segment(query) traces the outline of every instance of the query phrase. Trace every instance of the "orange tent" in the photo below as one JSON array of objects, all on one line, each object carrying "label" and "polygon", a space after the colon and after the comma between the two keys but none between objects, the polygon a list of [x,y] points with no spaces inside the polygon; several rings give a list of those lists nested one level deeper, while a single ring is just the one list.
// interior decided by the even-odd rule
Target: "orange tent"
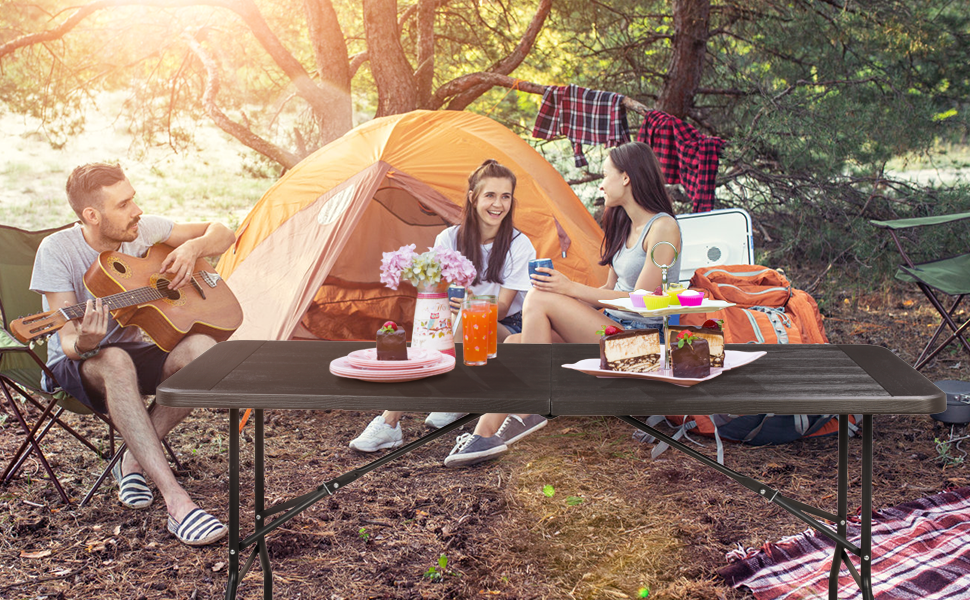
[{"label": "orange tent", "polygon": [[395,320],[410,333],[416,293],[406,282],[396,292],[379,283],[381,254],[414,242],[417,252],[426,251],[440,231],[459,220],[469,175],[484,159],[493,158],[514,171],[517,177],[515,225],[530,238],[540,257],[553,257],[555,266],[575,280],[594,285],[605,283],[606,269],[597,265],[602,231],[560,174],[527,143],[496,121],[467,111],[418,111],[373,120],[358,127],[309,156],[274,184],[254,207],[237,231],[237,243],[222,256],[217,268],[240,301],[246,318],[233,339],[372,339],[383,320]]}]

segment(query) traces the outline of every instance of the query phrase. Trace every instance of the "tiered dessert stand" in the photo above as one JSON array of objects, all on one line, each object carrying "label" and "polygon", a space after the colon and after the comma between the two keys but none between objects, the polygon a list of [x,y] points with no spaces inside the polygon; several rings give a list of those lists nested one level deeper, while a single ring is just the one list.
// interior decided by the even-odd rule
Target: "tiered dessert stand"
[{"label": "tiered dessert stand", "polygon": [[[599,302],[612,308],[637,313],[645,317],[663,317],[663,326],[665,354],[664,369],[670,370],[671,352],[670,348],[671,340],[669,329],[669,317],[675,315],[712,312],[736,305],[733,303],[720,300],[703,299],[701,304],[697,306],[672,305],[661,309],[649,309],[633,306],[632,301],[628,298],[600,300]],[[650,254],[650,260],[661,270],[663,294],[667,294],[669,288],[668,275],[668,270],[677,260],[679,253],[674,245],[666,241],[661,241],[654,245]],[[664,244],[671,246],[674,250],[674,258],[670,264],[659,264],[654,257],[657,248]]]}]

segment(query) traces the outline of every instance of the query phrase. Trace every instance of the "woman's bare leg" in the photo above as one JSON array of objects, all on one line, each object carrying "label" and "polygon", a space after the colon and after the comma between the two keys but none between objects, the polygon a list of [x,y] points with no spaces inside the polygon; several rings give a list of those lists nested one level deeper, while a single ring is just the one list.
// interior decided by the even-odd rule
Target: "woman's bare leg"
[{"label": "woman's bare leg", "polygon": [[585,303],[573,298],[559,294],[545,292],[534,289],[528,292],[523,308],[523,327],[520,343],[552,343],[554,333],[558,334],[566,343],[596,343],[599,338],[596,332],[605,326],[616,324],[613,320]]},{"label": "woman's bare leg", "polygon": [[397,425],[401,417],[405,413],[402,411],[384,411],[383,416],[386,424],[393,428],[397,427]]}]

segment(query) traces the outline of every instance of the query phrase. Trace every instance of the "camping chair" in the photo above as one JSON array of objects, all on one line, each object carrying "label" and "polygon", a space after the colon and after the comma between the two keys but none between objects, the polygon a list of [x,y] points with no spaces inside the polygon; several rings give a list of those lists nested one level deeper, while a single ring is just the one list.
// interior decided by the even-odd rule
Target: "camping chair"
[{"label": "camping chair", "polygon": [[[110,472],[111,468],[123,454],[124,444],[115,453],[114,428],[108,415],[95,412],[59,388],[55,378],[46,365],[47,344],[23,345],[8,332],[8,322],[17,317],[40,312],[42,308],[40,295],[28,291],[35,253],[41,241],[49,235],[66,227],[32,232],[0,225],[0,294],[0,407],[5,400],[25,437],[0,476],[0,485],[6,485],[17,473],[31,455],[35,454],[65,504],[70,504],[69,498],[40,446],[48,432],[56,425],[73,436],[102,459],[110,461],[80,504],[83,508]],[[108,426],[109,450],[104,452],[61,418],[66,410],[81,415],[93,415]],[[52,394],[44,391],[40,381],[45,373],[58,389]],[[29,421],[32,409],[40,413],[32,425]],[[179,469],[181,467],[167,443],[163,442]]]},{"label": "camping chair", "polygon": [[[965,333],[970,325],[970,318],[960,326],[953,320],[957,307],[965,296],[970,293],[970,252],[916,264],[907,253],[899,238],[898,232],[909,229],[953,223],[970,218],[970,213],[955,214],[916,218],[908,218],[886,221],[869,221],[875,226],[889,231],[905,263],[898,267],[895,278],[906,283],[915,283],[940,315],[942,321],[914,364],[914,368],[919,370],[951,343],[959,343],[970,356],[970,344]],[[955,298],[948,310],[939,295]],[[937,340],[948,328],[953,331],[948,337],[937,345]]]}]

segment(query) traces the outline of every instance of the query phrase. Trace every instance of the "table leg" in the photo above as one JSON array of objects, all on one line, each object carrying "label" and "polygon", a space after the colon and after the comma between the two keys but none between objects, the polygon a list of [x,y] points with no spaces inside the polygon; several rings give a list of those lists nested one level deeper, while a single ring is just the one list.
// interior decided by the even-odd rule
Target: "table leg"
[{"label": "table leg", "polygon": [[[832,541],[836,546],[833,558],[833,570],[830,574],[829,591],[829,600],[836,600],[839,562],[844,564],[862,591],[864,600],[873,600],[871,581],[871,493],[872,459],[871,415],[866,415],[863,422],[862,525],[862,534],[859,546],[854,545],[846,538],[847,490],[847,480],[848,415],[840,417],[839,509],[841,514],[836,515],[786,497],[770,486],[732,470],[631,416],[616,416],[621,420],[649,434],[734,480],[763,497],[769,502],[776,504]],[[861,574],[848,558],[848,551],[861,558],[862,565]],[[814,518],[819,517],[839,525],[838,530]]]},{"label": "table leg", "polygon": [[[257,409],[254,414],[255,420],[255,529],[259,529],[265,518],[265,464],[264,441],[264,422],[262,409]],[[271,600],[273,593],[273,576],[268,553],[266,540],[264,536],[258,543],[258,547],[261,568],[263,572],[263,580],[264,600]]]},{"label": "table leg", "polygon": [[[235,599],[239,584],[258,555],[263,572],[263,594],[265,600],[271,600],[273,591],[272,575],[265,537],[324,497],[329,496],[365,474],[406,454],[478,418],[481,414],[469,414],[396,450],[390,452],[360,468],[355,469],[319,486],[313,491],[303,495],[277,504],[267,509],[265,505],[265,472],[264,447],[263,410],[255,411],[254,469],[255,475],[255,532],[243,539],[239,540],[239,414],[237,409],[230,409],[230,453],[229,566],[229,580],[226,591],[226,600]],[[253,547],[244,565],[240,566],[240,553],[251,546]],[[275,518],[267,524],[269,517]]]},{"label": "table leg", "polygon": [[872,509],[872,415],[864,415],[862,427],[863,454],[862,459],[862,511],[860,547],[862,552],[861,561],[861,587],[864,600],[873,600],[873,593],[871,579],[872,551],[872,536],[871,531]]},{"label": "table leg", "polygon": [[[848,473],[848,420],[847,415],[839,415],[838,447],[839,451],[838,460],[838,510],[837,533],[844,538],[847,534],[847,515]],[[844,553],[844,547],[840,544],[836,543],[831,566],[829,581],[829,600],[838,600],[838,579]]]},{"label": "table leg", "polygon": [[239,579],[239,520],[238,516],[239,506],[239,414],[238,409],[230,409],[229,416],[229,426],[230,432],[229,451],[229,556],[228,579],[225,596],[226,600],[233,600],[236,596]]}]

